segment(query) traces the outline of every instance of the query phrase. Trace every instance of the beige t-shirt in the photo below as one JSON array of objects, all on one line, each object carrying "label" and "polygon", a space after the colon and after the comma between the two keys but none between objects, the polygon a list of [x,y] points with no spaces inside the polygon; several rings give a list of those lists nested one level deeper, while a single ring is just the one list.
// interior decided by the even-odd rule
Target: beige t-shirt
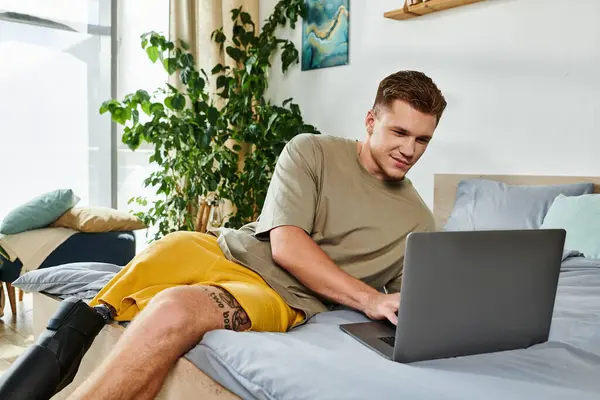
[{"label": "beige t-shirt", "polygon": [[236,230],[221,228],[219,232],[219,245],[229,259],[244,265],[259,274],[292,307],[303,310],[309,318],[316,313],[328,310],[329,303],[315,294],[272,260],[268,232],[277,226],[292,225],[304,229],[329,257],[344,271],[377,289],[386,286],[389,292],[400,291],[406,235],[411,232],[435,230],[433,215],[416,191],[408,178],[396,183],[384,182],[369,174],[359,162],[356,141],[327,135],[302,134],[292,138],[279,157],[260,218],[255,222]]}]

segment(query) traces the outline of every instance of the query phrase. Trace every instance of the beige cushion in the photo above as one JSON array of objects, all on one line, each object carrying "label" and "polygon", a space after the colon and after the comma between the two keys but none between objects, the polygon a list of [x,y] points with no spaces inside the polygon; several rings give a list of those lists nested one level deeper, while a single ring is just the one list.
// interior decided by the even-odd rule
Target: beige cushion
[{"label": "beige cushion", "polygon": [[50,226],[70,228],[82,232],[100,232],[136,230],[145,228],[144,223],[136,217],[128,213],[110,208],[98,207],[75,207],[66,212]]}]

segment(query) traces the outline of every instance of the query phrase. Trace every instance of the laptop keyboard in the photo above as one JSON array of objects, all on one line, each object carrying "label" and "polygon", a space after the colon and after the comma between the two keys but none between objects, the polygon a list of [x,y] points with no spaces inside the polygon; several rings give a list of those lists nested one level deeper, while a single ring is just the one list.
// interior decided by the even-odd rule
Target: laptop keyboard
[{"label": "laptop keyboard", "polygon": [[387,344],[393,347],[394,347],[395,343],[395,338],[394,336],[391,336],[387,337],[380,337],[378,338]]}]

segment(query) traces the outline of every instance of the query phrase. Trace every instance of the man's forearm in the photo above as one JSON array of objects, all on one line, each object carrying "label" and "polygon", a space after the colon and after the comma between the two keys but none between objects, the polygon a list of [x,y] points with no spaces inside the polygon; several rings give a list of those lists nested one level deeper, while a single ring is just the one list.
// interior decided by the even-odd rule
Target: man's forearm
[{"label": "man's forearm", "polygon": [[348,274],[339,268],[319,246],[301,229],[289,226],[275,228],[271,233],[271,243],[275,262],[292,274],[307,287],[320,295],[337,303],[345,305],[358,310],[362,310],[372,297],[378,294],[375,289]]}]

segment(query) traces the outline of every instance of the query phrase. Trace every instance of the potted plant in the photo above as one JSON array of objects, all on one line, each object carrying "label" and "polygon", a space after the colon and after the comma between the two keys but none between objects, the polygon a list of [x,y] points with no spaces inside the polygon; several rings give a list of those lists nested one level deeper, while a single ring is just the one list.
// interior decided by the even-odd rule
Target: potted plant
[{"label": "potted plant", "polygon": [[[154,151],[148,160],[159,168],[144,180],[144,185],[156,188],[158,199],[151,202],[141,196],[129,200],[148,208],[135,214],[156,231],[154,239],[176,230],[206,231],[209,210],[216,211],[215,203],[227,202],[231,211],[223,217],[225,226],[237,228],[256,219],[260,213],[278,156],[288,141],[300,133],[319,133],[315,127],[304,122],[299,106],[288,99],[278,106],[265,98],[271,61],[277,51],[281,51],[283,73],[299,61],[298,51],[291,41],[279,38],[275,34],[276,30],[287,25],[294,29],[297,20],[305,14],[304,0],[282,0],[277,5],[259,33],[249,14],[240,8],[232,10],[233,32],[230,42],[221,28],[212,33],[211,37],[235,63],[233,68],[218,64],[209,71],[199,70],[187,44],[181,40],[171,41],[159,33],[149,32],[142,35],[142,47],[152,62],[160,61],[169,75],[178,74],[183,88],[179,89],[169,84],[152,95],[141,89],[124,97],[123,101],[109,100],[101,104],[100,113],[109,113],[115,122],[124,126],[122,140],[131,150],[135,150],[144,142],[149,143]],[[208,91],[210,79],[216,79],[217,93],[211,95]]]}]

